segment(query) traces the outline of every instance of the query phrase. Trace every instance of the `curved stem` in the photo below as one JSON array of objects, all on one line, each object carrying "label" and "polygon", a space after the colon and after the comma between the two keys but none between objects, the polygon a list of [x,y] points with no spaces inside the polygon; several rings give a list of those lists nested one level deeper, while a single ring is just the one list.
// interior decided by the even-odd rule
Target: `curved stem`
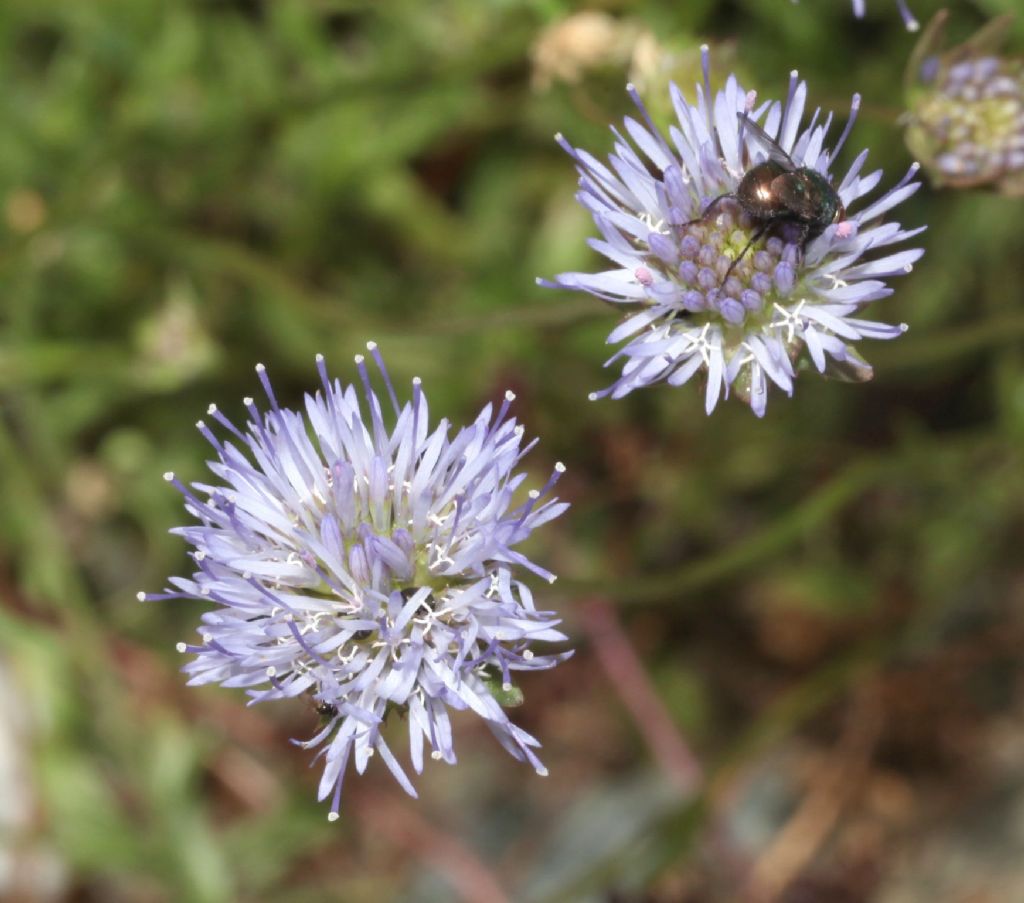
[{"label": "curved stem", "polygon": [[998,316],[975,323],[952,327],[915,337],[909,337],[892,346],[881,347],[871,355],[872,363],[886,369],[908,368],[931,365],[987,348],[1012,342],[1024,338],[1024,315]]},{"label": "curved stem", "polygon": [[887,470],[894,466],[894,462],[880,457],[860,459],[835,476],[809,498],[749,537],[716,554],[667,572],[649,577],[610,581],[606,579],[562,580],[559,588],[575,595],[600,592],[622,603],[650,603],[676,601],[681,597],[741,571],[783,550],[843,507],[872,485]]}]

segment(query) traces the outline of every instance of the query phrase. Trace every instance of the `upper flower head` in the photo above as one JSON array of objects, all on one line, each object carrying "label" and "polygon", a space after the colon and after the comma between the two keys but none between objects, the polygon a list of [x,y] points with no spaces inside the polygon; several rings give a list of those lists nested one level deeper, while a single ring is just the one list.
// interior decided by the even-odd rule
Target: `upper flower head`
[{"label": "upper flower head", "polygon": [[1024,60],[998,54],[999,46],[1009,33],[1011,14],[994,19],[963,44],[946,50],[941,47],[948,15],[944,10],[931,20],[909,61],[905,78],[908,108],[906,140],[910,149],[917,155],[936,184],[957,187],[992,185],[1005,194],[1024,195]]},{"label": "upper flower head", "polygon": [[550,668],[569,654],[535,655],[532,642],[565,640],[552,613],[535,610],[530,590],[516,575],[520,567],[553,581],[555,577],[514,549],[535,529],[567,508],[547,495],[564,468],[559,463],[545,486],[513,502],[526,475],[515,470],[536,440],[523,445],[523,428],[507,416],[511,392],[496,415],[488,404],[473,423],[452,435],[446,419],[429,428],[427,402],[416,378],[411,401],[400,406],[375,344],[368,344],[388,392],[384,405],[372,388],[363,356],[356,357],[366,412],[355,388],[329,379],[322,357],[317,357],[323,390],[305,397],[305,414],[279,407],[263,367],[256,367],[271,407],[265,414],[246,398],[250,419],[243,433],[212,405],[209,415],[231,435],[222,442],[203,421],[197,425],[217,454],[209,466],[218,483],[185,485],[168,473],[197,524],[176,529],[195,549],[190,553],[198,568],[191,578],[171,578],[172,589],[139,599],[196,598],[217,605],[202,618],[201,643],[178,648],[195,656],[184,668],[193,684],[212,683],[247,688],[253,702],[306,695],[315,700],[323,728],[302,747],[321,746],[325,761],[319,796],[333,795],[331,818],[337,817],[343,776],[350,754],[360,774],[376,751],[408,793],[416,792],[380,732],[387,713],[394,708],[406,715],[412,766],[422,771],[424,740],[435,758],[455,762],[448,708],[474,710],[513,756],[546,773],[531,749],[539,742],[510,722],[501,705],[515,696],[511,671]]},{"label": "upper flower head", "polygon": [[625,130],[646,158],[642,158],[618,131],[609,167],[558,135],[558,141],[575,159],[581,178],[578,199],[591,213],[603,237],[590,243],[617,266],[601,273],[564,272],[546,285],[583,290],[613,303],[630,305],[634,310],[609,336],[608,342],[629,341],[609,362],[625,357],[622,375],[607,389],[591,397],[620,397],[637,388],[661,381],[680,386],[698,372],[706,377],[705,406],[710,414],[722,394],[737,393],[760,417],[766,406],[768,380],[791,395],[798,362],[806,356],[819,371],[858,380],[870,379],[872,370],[848,342],[862,338],[892,339],[907,329],[856,318],[862,306],[892,293],[883,279],[908,272],[923,252],[913,248],[864,259],[865,252],[883,249],[918,234],[880,217],[916,191],[916,163],[896,186],[870,204],[857,203],[881,181],[880,170],[861,177],[867,151],[861,153],[837,185],[830,166],[850,132],[860,100],[855,95],[848,125],[833,148],[824,145],[833,116],[819,124],[819,110],[801,130],[807,86],[792,73],[787,100],[760,103],[730,76],[723,90],[711,95],[707,48],[703,48],[704,79],[694,107],[673,84],[670,91],[677,119],[667,139],[657,130],[633,87],[628,88],[645,121],[625,118]]}]

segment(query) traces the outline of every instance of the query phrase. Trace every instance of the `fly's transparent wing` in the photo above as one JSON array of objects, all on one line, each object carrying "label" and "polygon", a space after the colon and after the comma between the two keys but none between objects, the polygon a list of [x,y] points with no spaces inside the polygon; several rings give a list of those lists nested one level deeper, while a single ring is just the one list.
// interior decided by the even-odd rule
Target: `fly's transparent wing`
[{"label": "fly's transparent wing", "polygon": [[794,170],[798,168],[796,164],[792,159],[772,137],[758,124],[752,120],[746,112],[741,112],[736,114],[740,121],[739,126],[741,138],[749,133],[767,151],[769,158],[789,170]]}]

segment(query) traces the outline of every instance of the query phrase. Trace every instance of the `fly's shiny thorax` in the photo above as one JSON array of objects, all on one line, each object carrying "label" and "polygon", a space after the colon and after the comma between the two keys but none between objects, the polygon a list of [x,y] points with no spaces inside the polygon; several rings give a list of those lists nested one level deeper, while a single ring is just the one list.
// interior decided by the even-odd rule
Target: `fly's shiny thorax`
[{"label": "fly's shiny thorax", "polygon": [[790,223],[804,227],[806,240],[816,238],[830,224],[843,219],[845,212],[837,192],[823,175],[810,168],[788,168],[776,160],[770,159],[754,166],[745,173],[735,193],[741,205],[750,215],[763,224]]},{"label": "fly's shiny thorax", "polygon": [[736,197],[751,216],[759,220],[769,220],[778,217],[783,211],[776,182],[790,173],[775,160],[768,160],[753,167],[745,173],[736,191]]}]

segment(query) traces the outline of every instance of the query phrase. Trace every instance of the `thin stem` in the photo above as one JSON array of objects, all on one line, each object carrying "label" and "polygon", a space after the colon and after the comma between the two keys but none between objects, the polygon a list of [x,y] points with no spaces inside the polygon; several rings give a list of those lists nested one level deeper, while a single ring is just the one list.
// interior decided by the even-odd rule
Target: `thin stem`
[{"label": "thin stem", "polygon": [[879,457],[859,460],[841,472],[809,498],[749,537],[734,544],[723,551],[674,570],[652,576],[609,581],[605,578],[577,580],[562,578],[561,589],[574,595],[600,591],[621,603],[662,603],[674,601],[769,558],[787,548],[857,497],[879,479],[881,475],[894,466],[894,461]]},{"label": "thin stem", "polygon": [[654,688],[645,669],[618,618],[614,607],[606,598],[596,597],[582,605],[581,625],[591,641],[598,660],[608,677],[612,687],[632,717],[635,724],[669,782],[684,796],[690,796],[702,780],[703,769]]},{"label": "thin stem", "polygon": [[909,368],[932,365],[982,350],[992,346],[1004,345],[1018,340],[1024,336],[1024,314],[989,318],[980,322],[962,325],[918,336],[911,335],[892,346],[882,346],[871,354],[872,362],[880,368],[889,369]]},{"label": "thin stem", "polygon": [[396,328],[394,320],[382,318],[374,324],[373,319],[353,314],[363,307],[344,303],[344,299],[308,285],[273,262],[239,242],[194,234],[187,231],[148,225],[144,230],[132,224],[135,239],[143,238],[162,251],[184,257],[192,265],[235,278],[252,290],[273,293],[292,306],[305,311],[319,322],[328,322],[334,327],[360,328],[384,339],[394,337],[429,337],[431,342],[440,338],[487,334],[498,328],[530,328],[561,325],[607,315],[606,307],[588,298],[551,297],[548,301],[531,305],[491,310],[479,314],[434,316]]},{"label": "thin stem", "polygon": [[862,689],[846,714],[844,731],[835,749],[812,773],[807,790],[800,804],[758,857],[751,870],[744,897],[756,903],[772,903],[781,899],[786,891],[810,863],[835,829],[844,813],[861,793],[870,770],[871,759],[882,727],[881,706],[877,691],[869,685]]}]

